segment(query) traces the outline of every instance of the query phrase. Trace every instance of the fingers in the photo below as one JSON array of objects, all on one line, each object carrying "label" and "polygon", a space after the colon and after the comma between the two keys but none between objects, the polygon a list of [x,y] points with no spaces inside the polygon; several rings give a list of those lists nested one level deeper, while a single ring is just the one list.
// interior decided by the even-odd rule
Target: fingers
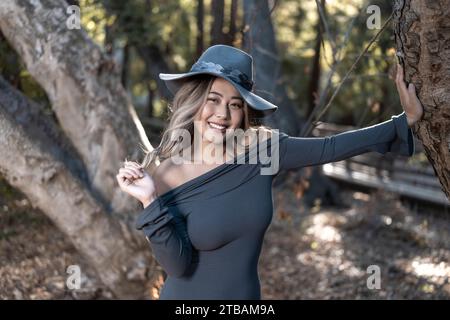
[{"label": "fingers", "polygon": [[128,185],[132,184],[135,179],[138,179],[144,177],[144,170],[142,166],[135,162],[129,161],[128,162],[125,158],[124,167],[119,169],[119,173],[116,176],[119,183],[119,184],[123,184]]},{"label": "fingers", "polygon": [[123,184],[128,185],[130,185],[133,181],[127,178],[124,174],[125,173],[120,173],[116,175],[117,180],[119,184],[119,186]]},{"label": "fingers", "polygon": [[404,77],[403,67],[399,64],[397,64],[397,68],[396,81],[400,82],[403,81]]},{"label": "fingers", "polygon": [[408,87],[408,91],[410,95],[412,95],[416,96],[416,92],[415,87],[413,83],[410,83]]},{"label": "fingers", "polygon": [[404,100],[407,99],[408,95],[409,95],[409,91],[404,81],[403,70],[403,69],[399,63],[397,66],[397,70],[396,81],[395,81],[397,89],[399,93],[400,99],[403,105],[406,101]]},{"label": "fingers", "polygon": [[132,178],[136,179],[141,178],[143,177],[143,173],[139,172],[139,170],[135,168],[129,167],[125,168],[121,168],[120,167],[119,172],[124,174],[127,178]]},{"label": "fingers", "polygon": [[413,100],[414,99],[418,105],[422,106],[422,105],[416,91],[414,84],[411,83],[408,89],[410,94]]},{"label": "fingers", "polygon": [[143,166],[135,162],[125,162],[124,165],[127,168],[134,168],[140,171],[140,172],[144,172],[144,170]]},{"label": "fingers", "polygon": [[119,172],[117,176],[119,176],[123,179],[121,180],[125,180],[127,179],[131,181],[131,182],[135,179],[136,179],[134,175],[127,171],[125,171],[122,167],[119,171]]},{"label": "fingers", "polygon": [[403,69],[399,63],[397,66],[396,83],[398,85],[404,84],[404,78]]},{"label": "fingers", "polygon": [[124,165],[127,166],[131,166],[139,169],[143,169],[143,167],[139,164],[135,162],[129,161],[125,161]]},{"label": "fingers", "polygon": [[143,166],[135,162],[131,161],[125,161],[124,163],[124,167],[126,168],[130,168],[138,170],[140,173],[144,172],[144,170]]},{"label": "fingers", "polygon": [[137,173],[139,177],[143,177],[145,172],[143,168],[134,166],[128,166],[125,168],[129,169],[134,170],[135,173],[136,171],[136,175]]},{"label": "fingers", "polygon": [[417,98],[414,85],[411,82],[408,86],[408,92],[410,99],[410,101],[415,101]]}]

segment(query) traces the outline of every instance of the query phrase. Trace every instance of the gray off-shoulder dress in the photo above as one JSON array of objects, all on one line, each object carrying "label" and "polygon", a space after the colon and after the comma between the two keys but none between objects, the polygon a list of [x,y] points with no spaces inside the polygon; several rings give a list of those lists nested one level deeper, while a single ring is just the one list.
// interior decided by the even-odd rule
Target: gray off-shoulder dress
[{"label": "gray off-shoulder dress", "polygon": [[[156,259],[168,275],[160,293],[160,299],[236,299],[257,300],[261,299],[258,271],[258,262],[264,235],[271,222],[273,213],[272,190],[272,182],[274,177],[283,170],[323,164],[342,160],[360,154],[372,151],[383,154],[390,152],[410,157],[414,154],[415,148],[412,130],[408,126],[404,112],[384,122],[368,127],[325,137],[292,137],[280,131],[276,138],[266,139],[266,154],[279,156],[278,171],[262,174],[262,167],[267,167],[267,161],[250,161],[254,153],[247,151],[229,162],[224,163],[201,175],[161,195],[140,213],[135,226],[145,234]],[[236,160],[240,158],[245,157],[245,163]]]}]

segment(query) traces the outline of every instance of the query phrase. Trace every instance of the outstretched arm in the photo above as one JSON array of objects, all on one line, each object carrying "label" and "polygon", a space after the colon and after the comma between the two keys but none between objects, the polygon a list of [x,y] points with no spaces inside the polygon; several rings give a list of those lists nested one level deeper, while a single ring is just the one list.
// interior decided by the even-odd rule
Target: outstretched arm
[{"label": "outstretched arm", "polygon": [[392,116],[390,120],[368,127],[319,138],[301,137],[292,137],[280,131],[280,169],[282,170],[322,164],[338,161],[364,153],[374,151],[383,154],[391,152],[407,156],[413,155],[415,148],[412,130],[409,128],[405,112],[398,115]]},{"label": "outstretched arm", "polygon": [[338,161],[367,152],[374,151],[383,154],[391,152],[406,156],[410,156],[414,154],[415,148],[411,127],[423,117],[423,107],[416,94],[414,85],[410,83],[407,89],[404,79],[402,65],[397,65],[397,69],[395,82],[400,98],[401,104],[404,110],[401,114],[394,116],[389,120],[369,127],[320,138],[311,138],[291,137],[281,132],[279,141],[280,145],[280,170],[321,164]]}]

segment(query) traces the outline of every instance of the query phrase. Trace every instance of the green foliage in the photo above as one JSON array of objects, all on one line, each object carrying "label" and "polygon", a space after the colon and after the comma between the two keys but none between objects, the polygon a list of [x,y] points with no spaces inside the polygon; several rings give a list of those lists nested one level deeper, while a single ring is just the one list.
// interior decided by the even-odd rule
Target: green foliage
[{"label": "green foliage", "polygon": [[[361,126],[367,125],[373,121],[380,121],[387,118],[394,113],[401,112],[401,108],[393,81],[389,79],[388,74],[389,67],[396,63],[393,35],[392,29],[388,26],[383,32],[366,55],[362,58],[351,75],[346,81],[342,87],[329,110],[321,120],[347,124],[358,124],[362,119]],[[306,98],[315,50],[319,15],[317,11],[316,1],[290,1],[282,1],[272,15],[279,47],[279,52],[283,61],[283,74],[287,80],[288,92],[289,96],[295,100],[301,111],[306,109],[308,102]],[[348,42],[340,56],[344,59],[337,65],[336,73],[332,78],[332,87],[328,94],[328,99],[356,59],[378,30],[369,30],[366,25],[366,21],[369,16],[366,12],[367,5],[378,5],[381,10],[381,25],[390,15],[392,10],[390,1],[385,0],[373,1],[334,1],[327,0],[325,13],[329,34],[325,33],[325,29],[322,25],[324,42],[321,51],[321,91],[326,86],[325,82],[333,64],[332,47],[334,42],[339,47],[343,42],[348,28],[352,19],[356,17]],[[388,109],[382,117],[377,119],[377,107],[382,103]]]},{"label": "green foliage", "polygon": [[[147,95],[148,85],[155,87],[155,79],[148,79],[145,62],[137,53],[137,49],[148,46],[154,46],[167,55],[166,59],[171,66],[172,71],[187,69],[194,58],[195,34],[190,32],[195,26],[195,2],[174,0],[163,1],[133,0],[126,1],[108,0],[81,0],[82,24],[92,38],[102,47],[110,46],[117,49],[123,48],[126,46],[130,49],[129,54],[127,86],[134,101],[137,106],[146,104],[141,102],[143,97]],[[155,107],[161,104],[154,102]]]}]

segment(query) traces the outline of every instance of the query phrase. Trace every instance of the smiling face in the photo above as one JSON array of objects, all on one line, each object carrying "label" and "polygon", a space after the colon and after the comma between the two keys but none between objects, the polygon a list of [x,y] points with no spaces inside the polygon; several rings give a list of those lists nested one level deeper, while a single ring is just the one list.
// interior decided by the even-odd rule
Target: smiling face
[{"label": "smiling face", "polygon": [[241,128],[245,116],[244,101],[239,92],[233,85],[226,80],[218,77],[214,81],[208,94],[207,95],[207,99],[200,112],[195,119],[201,131],[202,139],[205,142],[219,143],[225,141],[226,135],[226,130]]}]

